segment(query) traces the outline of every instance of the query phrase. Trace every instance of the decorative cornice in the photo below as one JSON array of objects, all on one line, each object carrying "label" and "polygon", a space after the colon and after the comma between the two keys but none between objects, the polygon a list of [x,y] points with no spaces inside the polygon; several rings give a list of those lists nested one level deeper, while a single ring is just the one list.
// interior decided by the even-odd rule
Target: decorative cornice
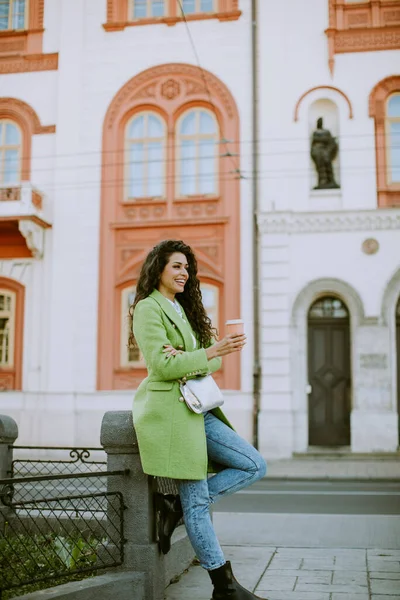
[{"label": "decorative cornice", "polygon": [[48,54],[28,55],[20,57],[12,58],[5,57],[0,60],[0,74],[5,74],[27,72],[54,70],[58,70],[58,53],[54,53],[52,54]]},{"label": "decorative cornice", "polygon": [[358,211],[311,213],[278,212],[270,213],[262,213],[258,215],[258,224],[259,228],[262,233],[284,233],[288,234],[307,233],[317,233],[341,231],[364,231],[387,230],[395,230],[400,229],[400,210],[394,209],[373,210],[371,211]]},{"label": "decorative cornice", "polygon": [[398,3],[391,0],[366,0],[362,2],[344,2],[344,0],[329,0],[329,26],[325,33],[328,39],[329,67],[332,75],[334,66],[334,56],[339,53],[380,51],[400,48],[400,12]]},{"label": "decorative cornice", "polygon": [[21,220],[18,224],[19,230],[26,240],[27,246],[32,253],[33,257],[40,260],[43,256],[44,246],[44,231],[42,227],[32,221],[28,220]]}]

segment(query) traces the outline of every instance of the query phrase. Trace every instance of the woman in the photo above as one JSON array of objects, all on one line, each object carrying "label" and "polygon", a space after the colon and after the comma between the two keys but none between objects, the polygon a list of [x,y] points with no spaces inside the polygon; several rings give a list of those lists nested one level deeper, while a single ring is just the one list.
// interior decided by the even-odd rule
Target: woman
[{"label": "woman", "polygon": [[[215,372],[220,368],[222,356],[242,350],[246,340],[245,335],[228,335],[219,341],[203,306],[195,256],[191,248],[181,241],[167,240],[154,247],[145,260],[138,281],[135,300],[130,311],[133,321],[133,331],[130,342],[141,349],[149,375],[139,386],[133,404],[133,417],[144,472],[150,475],[176,479],[179,489],[179,496],[158,496],[158,505],[162,520],[158,529],[160,547],[164,553],[168,552],[173,529],[183,515],[188,535],[201,565],[208,571],[214,587],[213,600],[247,600],[258,598],[240,585],[233,576],[230,563],[226,561],[214,530],[209,511],[210,505],[223,497],[247,486],[263,477],[267,471],[265,461],[257,451],[237,434],[219,408],[205,414],[196,414],[187,407],[180,395],[179,381]],[[216,473],[208,479],[207,472]]]}]

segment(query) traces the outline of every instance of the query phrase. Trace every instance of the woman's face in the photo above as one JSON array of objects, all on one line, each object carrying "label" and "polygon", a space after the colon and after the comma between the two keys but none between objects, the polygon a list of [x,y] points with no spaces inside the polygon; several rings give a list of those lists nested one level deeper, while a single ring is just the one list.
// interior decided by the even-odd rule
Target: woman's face
[{"label": "woman's face", "polygon": [[160,281],[158,287],[158,291],[171,300],[174,300],[175,294],[183,292],[186,283],[189,277],[187,260],[185,255],[176,251],[170,256],[169,260],[161,274]]}]

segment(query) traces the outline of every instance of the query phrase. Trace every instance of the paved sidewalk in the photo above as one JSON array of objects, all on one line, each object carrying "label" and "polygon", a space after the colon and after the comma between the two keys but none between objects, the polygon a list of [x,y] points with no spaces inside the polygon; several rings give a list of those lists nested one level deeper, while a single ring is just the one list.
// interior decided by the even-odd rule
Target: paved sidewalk
[{"label": "paved sidewalk", "polygon": [[[267,547],[255,546],[224,546],[225,555],[232,563],[235,575],[240,583],[261,597],[270,600],[400,600],[400,550],[368,549],[325,549]],[[207,574],[200,566],[193,566],[182,576],[178,582],[169,586],[166,591],[166,600],[211,600],[212,588]]]},{"label": "paved sidewalk", "polygon": [[381,480],[400,480],[400,452],[386,457],[379,456],[372,458],[365,455],[347,455],[335,457],[314,456],[280,460],[269,460],[267,478],[272,479],[335,480],[340,479],[356,481]]}]

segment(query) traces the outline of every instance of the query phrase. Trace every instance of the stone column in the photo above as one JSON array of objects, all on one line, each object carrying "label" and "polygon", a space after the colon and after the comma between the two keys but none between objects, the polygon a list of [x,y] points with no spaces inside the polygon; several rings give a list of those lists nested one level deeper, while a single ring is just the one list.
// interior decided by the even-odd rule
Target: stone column
[{"label": "stone column", "polygon": [[159,552],[154,533],[153,484],[153,478],[149,477],[143,473],[136,436],[130,411],[105,412],[101,428],[101,443],[107,454],[107,467],[108,471],[115,470],[129,469],[129,475],[121,476],[112,476],[108,478],[108,491],[113,492],[117,491],[122,492],[126,508],[124,512],[125,546],[125,557],[122,569],[145,573],[145,594],[146,600],[160,600],[164,599],[165,579],[165,558]]},{"label": "stone column", "polygon": [[10,475],[13,457],[13,445],[18,436],[18,427],[16,422],[11,417],[4,415],[0,415],[0,479],[10,478]]},{"label": "stone column", "polygon": [[[4,415],[0,415],[0,479],[5,479],[10,478],[13,456],[13,445],[18,436],[18,427],[16,422],[11,417]],[[1,502],[0,503],[0,530],[3,531],[3,522],[12,517],[12,511]],[[0,493],[1,493],[3,486],[0,485]]]}]

